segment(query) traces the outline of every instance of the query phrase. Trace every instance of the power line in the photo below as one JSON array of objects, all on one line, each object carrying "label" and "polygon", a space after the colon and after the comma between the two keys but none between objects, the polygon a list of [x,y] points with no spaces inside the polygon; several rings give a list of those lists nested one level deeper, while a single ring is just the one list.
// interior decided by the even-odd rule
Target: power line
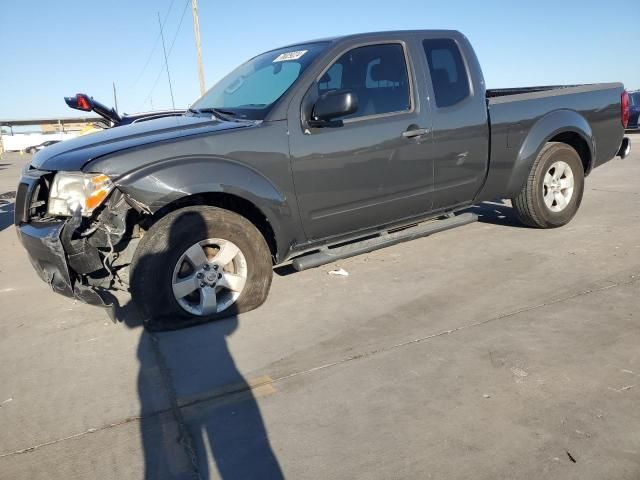
[{"label": "power line", "polygon": [[[171,54],[178,35],[180,31],[187,9],[191,0],[186,0],[184,8],[177,28],[166,56],[167,60]],[[161,67],[158,73],[149,93],[143,102],[141,109],[150,99],[164,70],[165,69],[166,61]]]},{"label": "power line", "polygon": [[158,20],[160,28],[160,31],[162,39],[162,43],[165,61],[166,73],[167,73],[168,81],[172,103],[172,107],[175,111],[175,103],[174,99],[172,86],[171,79],[169,71],[168,61],[162,26],[160,17],[160,13],[158,11]]},{"label": "power line", "polygon": [[[160,32],[156,37],[154,44],[150,53],[142,69],[136,79],[132,84],[132,88],[135,87],[146,71],[155,52],[159,43],[161,37]],[[165,26],[170,13],[174,4],[175,0],[171,0],[169,7],[165,15],[164,20],[162,23],[163,28]]]}]

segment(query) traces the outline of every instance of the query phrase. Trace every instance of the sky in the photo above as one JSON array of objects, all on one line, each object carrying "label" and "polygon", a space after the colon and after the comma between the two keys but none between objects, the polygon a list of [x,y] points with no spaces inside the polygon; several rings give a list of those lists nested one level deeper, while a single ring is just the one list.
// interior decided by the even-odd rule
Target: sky
[{"label": "sky", "polygon": [[[360,32],[405,29],[457,29],[468,37],[476,50],[489,88],[557,84],[568,84],[622,81],[628,90],[640,89],[640,25],[637,21],[639,9],[637,1],[559,0],[536,0],[525,2],[491,1],[430,1],[321,0],[313,3],[272,0],[251,0],[224,2],[217,0],[198,0],[203,60],[207,89],[235,67],[258,53],[287,44],[323,37]],[[129,113],[172,107],[159,34],[158,11],[163,21],[165,38],[176,108],[186,108],[200,96],[190,0],[0,0],[0,119],[9,119],[75,115],[64,103],[63,97],[83,92],[109,105],[113,104],[113,82],[116,86],[120,111]]]}]

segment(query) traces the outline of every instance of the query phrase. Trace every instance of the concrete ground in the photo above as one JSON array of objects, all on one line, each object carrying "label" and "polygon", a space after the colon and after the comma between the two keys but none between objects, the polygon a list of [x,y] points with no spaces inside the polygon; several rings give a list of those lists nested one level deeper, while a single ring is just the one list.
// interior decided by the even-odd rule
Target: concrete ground
[{"label": "concrete ground", "polygon": [[[131,307],[123,306],[114,324],[105,311],[56,296],[35,276],[11,224],[11,194],[0,205],[0,479],[111,479],[264,478],[319,479],[340,478],[493,479],[639,479],[640,474],[640,149],[628,159],[611,161],[589,177],[581,210],[568,227],[547,231],[519,227],[509,207],[499,202],[481,205],[482,222],[301,273],[275,275],[270,298],[261,309],[232,319],[172,333],[148,334],[140,328]],[[12,154],[0,161],[0,194],[14,190],[20,166],[30,159]],[[350,273],[348,277],[331,276],[326,273],[339,265]]]}]

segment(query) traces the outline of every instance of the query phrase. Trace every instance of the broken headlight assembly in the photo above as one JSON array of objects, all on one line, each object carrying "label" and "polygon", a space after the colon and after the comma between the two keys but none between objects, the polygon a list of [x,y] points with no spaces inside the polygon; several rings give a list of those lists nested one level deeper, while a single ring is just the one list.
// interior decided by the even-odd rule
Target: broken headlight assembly
[{"label": "broken headlight assembly", "polygon": [[109,178],[103,174],[88,174],[78,173],[60,172],[55,175],[51,184],[48,205],[48,213],[55,216],[72,216],[79,208],[82,215],[86,217],[90,216],[94,210],[102,204],[113,188],[113,184]]}]

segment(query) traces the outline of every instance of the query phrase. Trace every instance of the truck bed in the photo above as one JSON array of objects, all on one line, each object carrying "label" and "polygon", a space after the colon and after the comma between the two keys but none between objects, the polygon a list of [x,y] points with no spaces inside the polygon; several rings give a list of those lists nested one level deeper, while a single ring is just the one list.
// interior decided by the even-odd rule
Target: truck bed
[{"label": "truck bed", "polygon": [[505,96],[547,91],[552,90],[587,86],[587,84],[583,84],[579,85],[557,85],[543,86],[521,87],[508,88],[490,89],[486,90],[486,98],[493,98]]},{"label": "truck bed", "polygon": [[[564,141],[569,136],[579,134],[592,144],[592,151],[578,151],[591,159],[585,166],[585,173],[615,157],[622,141],[623,133],[620,122],[620,97],[625,88],[619,82],[597,84],[511,88],[487,90],[486,95],[491,133],[490,160],[486,182],[479,198],[486,199],[501,195],[507,197],[516,195],[522,187],[521,182],[531,165],[518,159],[535,157],[536,150],[548,141]],[[564,131],[562,140],[554,140],[553,130]],[[574,133],[566,130],[565,125],[575,125]]]},{"label": "truck bed", "polygon": [[513,101],[551,97],[555,97],[559,95],[571,95],[611,89],[619,87],[622,88],[622,85],[618,83],[601,83],[597,84],[561,85],[539,86],[492,89],[486,89],[486,96],[490,104],[494,104]]}]

